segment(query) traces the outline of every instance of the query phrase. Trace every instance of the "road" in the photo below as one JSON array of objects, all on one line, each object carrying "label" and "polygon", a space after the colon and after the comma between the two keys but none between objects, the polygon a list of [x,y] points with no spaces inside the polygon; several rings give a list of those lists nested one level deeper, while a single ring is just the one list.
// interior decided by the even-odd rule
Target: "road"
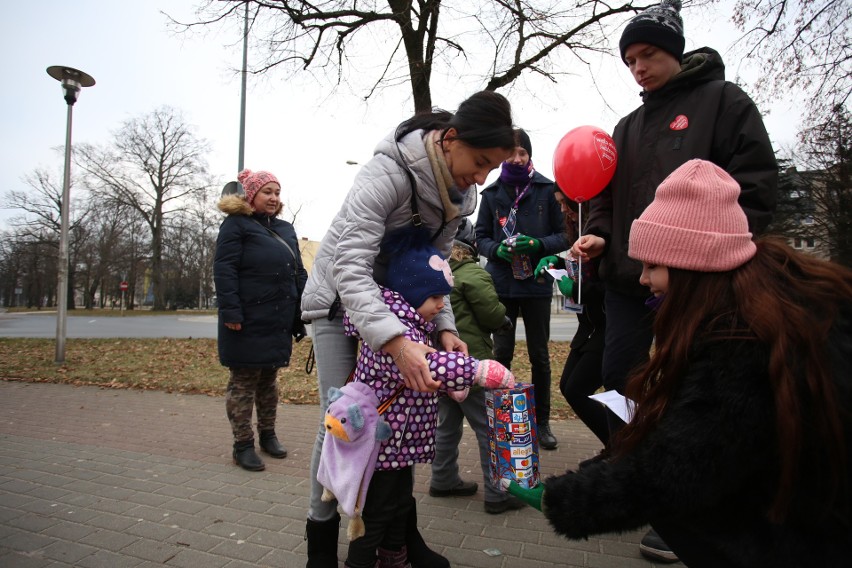
[{"label": "road", "polygon": [[[216,315],[178,315],[110,317],[87,316],[83,310],[75,310],[66,317],[66,338],[157,338],[161,337],[178,338],[217,338]],[[56,312],[43,311],[36,313],[0,313],[0,337],[56,338]],[[572,338],[577,326],[576,317],[572,314],[560,313],[551,316],[551,339],[555,341],[567,341]],[[519,319],[518,334],[519,341],[525,337],[522,323]]]}]

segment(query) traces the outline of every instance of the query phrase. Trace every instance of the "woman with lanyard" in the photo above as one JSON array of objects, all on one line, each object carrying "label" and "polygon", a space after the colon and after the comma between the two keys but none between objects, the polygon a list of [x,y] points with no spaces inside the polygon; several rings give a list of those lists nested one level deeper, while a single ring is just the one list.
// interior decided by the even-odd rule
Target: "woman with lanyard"
[{"label": "woman with lanyard", "polygon": [[570,244],[566,236],[563,215],[554,195],[554,182],[535,171],[531,160],[532,150],[530,138],[524,130],[518,129],[516,133],[516,148],[511,157],[503,163],[500,178],[483,190],[476,227],[476,238],[480,254],[488,259],[486,270],[491,274],[500,300],[506,307],[507,315],[514,327],[494,334],[494,359],[511,369],[515,345],[515,326],[519,312],[523,317],[535,396],[539,443],[543,449],[554,450],[558,443],[549,426],[550,410],[551,375],[548,347],[551,304],[553,292],[552,281],[534,277],[534,269],[541,258],[566,250]]},{"label": "woman with lanyard", "polygon": [[[328,387],[341,387],[356,364],[357,340],[344,334],[343,317],[345,311],[365,342],[376,352],[383,351],[397,366],[408,389],[433,392],[440,385],[432,378],[424,355],[435,349],[405,339],[406,326],[388,308],[381,296],[379,284],[384,283],[387,261],[379,252],[385,234],[405,226],[420,225],[429,230],[433,244],[446,259],[462,217],[472,214],[476,204],[475,184],[483,184],[488,174],[509,156],[514,146],[510,103],[501,95],[484,90],[463,101],[454,114],[442,110],[418,114],[401,124],[376,146],[374,156],[358,173],[349,192],[320,245],[302,300],[303,318],[312,322],[322,415],[328,406]],[[306,529],[309,567],[337,567],[337,543],[340,519],[334,502],[322,502],[322,486],[315,480],[324,438],[324,428],[320,425],[311,464],[312,489]],[[448,560],[428,548],[417,529],[416,509],[413,505],[406,526],[406,545],[410,563],[414,568],[450,566]],[[437,343],[442,350],[467,352],[467,347],[458,337],[449,303],[435,319]]]}]

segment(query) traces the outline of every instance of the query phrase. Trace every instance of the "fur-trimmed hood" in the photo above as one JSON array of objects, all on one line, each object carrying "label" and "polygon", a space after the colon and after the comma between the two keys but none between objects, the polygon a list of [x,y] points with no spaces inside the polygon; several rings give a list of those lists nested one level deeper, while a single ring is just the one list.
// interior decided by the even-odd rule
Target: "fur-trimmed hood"
[{"label": "fur-trimmed hood", "polygon": [[[221,198],[218,203],[217,206],[219,210],[228,215],[239,215],[250,216],[256,212],[253,209],[246,201],[244,197],[237,195],[228,195]],[[283,209],[283,203],[279,202],[278,208],[273,216],[277,217]]]}]

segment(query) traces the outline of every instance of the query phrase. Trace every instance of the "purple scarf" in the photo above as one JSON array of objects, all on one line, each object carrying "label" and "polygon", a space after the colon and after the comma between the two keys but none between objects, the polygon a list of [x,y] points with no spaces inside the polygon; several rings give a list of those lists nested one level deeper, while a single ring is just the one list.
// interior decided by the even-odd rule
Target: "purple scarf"
[{"label": "purple scarf", "polygon": [[503,162],[501,168],[500,179],[504,184],[515,187],[522,187],[527,185],[530,181],[533,171],[533,165],[531,160],[527,165],[522,166],[513,164],[508,162]]}]

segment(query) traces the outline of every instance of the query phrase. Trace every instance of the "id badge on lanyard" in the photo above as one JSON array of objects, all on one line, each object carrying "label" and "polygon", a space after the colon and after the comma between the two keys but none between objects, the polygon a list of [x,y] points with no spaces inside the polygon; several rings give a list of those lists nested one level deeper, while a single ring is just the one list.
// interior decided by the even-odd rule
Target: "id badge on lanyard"
[{"label": "id badge on lanyard", "polygon": [[[531,184],[531,181],[525,187],[517,196],[502,227],[503,232],[506,236],[505,243],[514,248],[514,241],[516,237],[517,215],[518,203],[528,190]],[[513,254],[511,266],[512,266],[513,277],[518,280],[523,280],[533,276],[533,269],[529,255],[525,254]]]},{"label": "id badge on lanyard", "polygon": [[504,233],[507,238],[515,237],[515,231],[517,224],[517,215],[518,205],[520,201],[526,194],[531,184],[531,180],[524,188],[524,189],[517,194],[516,198],[502,227]]}]

